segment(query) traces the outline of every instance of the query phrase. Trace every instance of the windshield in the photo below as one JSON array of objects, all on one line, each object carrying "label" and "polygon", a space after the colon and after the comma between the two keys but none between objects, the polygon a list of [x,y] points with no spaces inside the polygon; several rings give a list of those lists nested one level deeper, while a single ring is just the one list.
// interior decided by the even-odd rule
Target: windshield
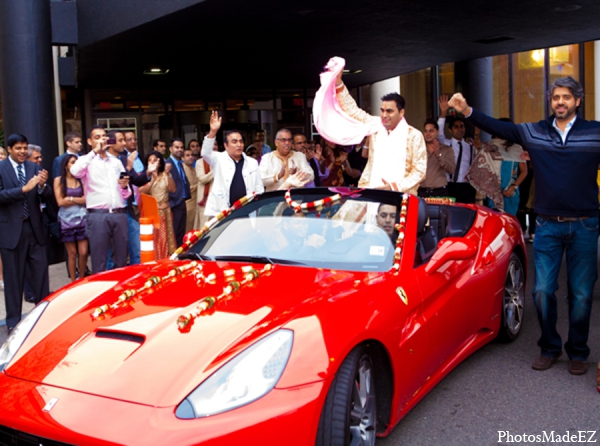
[{"label": "windshield", "polygon": [[[249,261],[253,259],[265,262],[295,264],[314,267],[362,271],[388,271],[392,265],[397,234],[394,228],[398,220],[399,194],[387,195],[387,200],[373,201],[373,197],[363,198],[358,193],[350,197],[345,197],[320,211],[294,213],[286,202],[282,193],[269,197],[262,197],[238,210],[219,224],[193,247],[189,250],[207,260],[232,260]],[[298,190],[292,190],[294,202],[300,204],[335,195],[325,189],[320,194],[302,192]],[[374,195],[372,191],[365,195]]]}]

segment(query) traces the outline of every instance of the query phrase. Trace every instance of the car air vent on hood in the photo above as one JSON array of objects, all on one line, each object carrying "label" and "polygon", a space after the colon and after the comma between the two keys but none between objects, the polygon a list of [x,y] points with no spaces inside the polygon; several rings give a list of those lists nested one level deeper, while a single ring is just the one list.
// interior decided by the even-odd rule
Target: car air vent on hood
[{"label": "car air vent on hood", "polygon": [[124,333],[118,332],[101,330],[96,332],[96,337],[113,339],[118,340],[134,342],[141,344],[144,342],[144,337],[142,336]]}]

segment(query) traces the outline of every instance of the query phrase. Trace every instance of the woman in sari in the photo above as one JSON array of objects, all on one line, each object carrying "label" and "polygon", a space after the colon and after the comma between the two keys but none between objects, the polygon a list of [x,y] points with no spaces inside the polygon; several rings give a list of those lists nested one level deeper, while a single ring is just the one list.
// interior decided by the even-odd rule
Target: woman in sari
[{"label": "woman in sari", "polygon": [[[492,207],[516,216],[520,200],[519,187],[527,175],[527,163],[520,157],[524,150],[521,146],[512,142],[493,136],[491,140],[483,144],[483,148],[475,158],[466,177],[477,191],[488,198],[488,204]],[[502,118],[501,121],[513,122],[506,118]]]},{"label": "woman in sari", "polygon": [[166,164],[163,155],[157,151],[151,151],[147,157],[147,163],[148,169],[151,173],[151,181],[140,188],[140,193],[145,193],[151,195],[157,200],[160,223],[159,229],[155,233],[154,247],[156,260],[168,258],[176,249],[175,240],[172,222],[172,216],[169,201],[169,192],[174,193],[176,190],[176,186],[170,174],[171,164]]},{"label": "woman in sari", "polygon": [[325,160],[326,166],[329,170],[329,176],[321,180],[322,186],[331,187],[338,187],[344,185],[343,169],[342,166],[349,156],[347,154],[342,147],[323,138],[321,144],[323,151],[323,157]]}]

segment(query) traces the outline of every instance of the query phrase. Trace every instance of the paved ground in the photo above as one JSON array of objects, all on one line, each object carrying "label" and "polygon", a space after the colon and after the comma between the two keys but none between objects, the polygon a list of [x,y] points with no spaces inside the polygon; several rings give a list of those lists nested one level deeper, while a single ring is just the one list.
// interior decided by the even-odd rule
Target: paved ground
[{"label": "paved ground", "polygon": [[[50,290],[54,291],[70,283],[64,262],[59,264],[51,265],[49,268]],[[0,344],[3,343],[6,337],[5,320],[6,312],[4,298],[4,293],[3,289],[0,293],[0,328]],[[27,313],[33,308],[33,304],[30,304],[24,301],[23,304],[23,313]]]},{"label": "paved ground", "polygon": [[[538,372],[531,370],[531,364],[539,352],[536,343],[539,331],[531,296],[533,282],[532,247],[528,244],[529,272],[524,327],[518,339],[510,344],[491,343],[462,363],[427,396],[402,420],[389,437],[377,441],[377,446],[497,445],[520,444],[534,445],[555,443],[532,437],[521,438],[516,435],[555,435],[555,442],[574,445],[573,441],[564,441],[564,434],[577,435],[580,430],[586,439],[594,432],[591,442],[600,442],[600,395],[596,390],[596,367],[600,359],[600,285],[596,286],[590,336],[591,355],[589,361],[590,370],[586,375],[575,377],[567,372],[568,361],[564,356],[548,371]],[[567,331],[566,274],[563,264],[558,295],[562,306],[559,310],[559,331],[564,337]],[[64,264],[50,267],[50,284],[53,291],[68,283]],[[4,301],[0,298],[0,326],[3,322]],[[0,345],[6,338],[5,327],[0,327]],[[500,431],[507,431],[514,438],[500,437]],[[24,304],[24,311],[28,311],[32,305]]]}]

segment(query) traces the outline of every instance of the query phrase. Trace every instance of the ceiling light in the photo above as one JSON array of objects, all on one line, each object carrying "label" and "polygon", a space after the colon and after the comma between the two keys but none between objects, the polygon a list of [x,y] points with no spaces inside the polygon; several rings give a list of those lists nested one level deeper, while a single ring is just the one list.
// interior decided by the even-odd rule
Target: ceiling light
[{"label": "ceiling light", "polygon": [[147,75],[164,75],[168,73],[169,71],[169,69],[165,69],[157,67],[153,67],[146,69],[143,73]]},{"label": "ceiling light", "polygon": [[345,74],[358,74],[362,72],[364,70],[357,69],[359,70],[354,70],[344,69],[343,72]]}]

